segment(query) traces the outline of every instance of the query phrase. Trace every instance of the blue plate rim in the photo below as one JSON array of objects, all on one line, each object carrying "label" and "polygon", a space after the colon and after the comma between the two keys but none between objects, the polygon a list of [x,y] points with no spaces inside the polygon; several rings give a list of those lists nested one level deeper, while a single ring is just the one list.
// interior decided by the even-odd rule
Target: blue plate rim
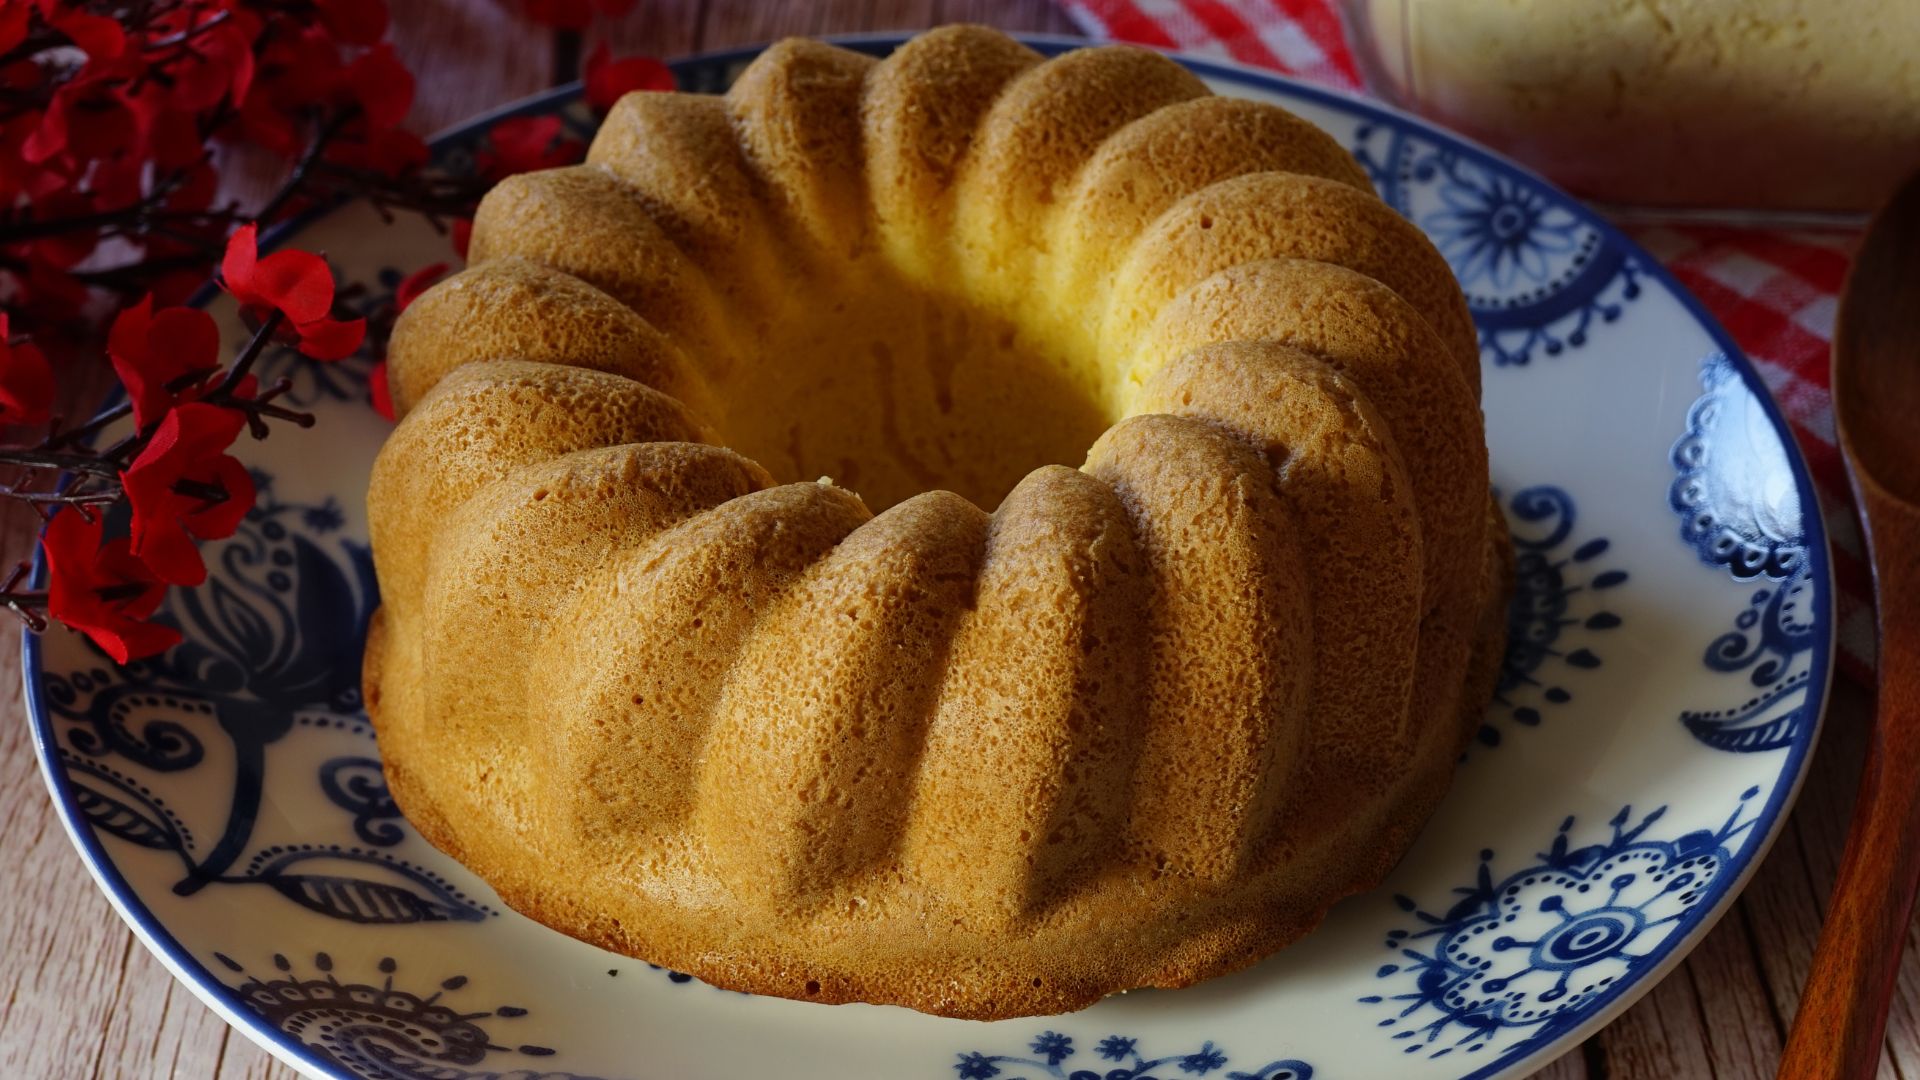
[{"label": "blue plate rim", "polygon": [[[1199,75],[1255,85],[1414,130],[1427,139],[1466,151],[1478,163],[1568,197],[1606,239],[1637,258],[1648,277],[1665,287],[1731,362],[1786,447],[1804,522],[1819,613],[1809,686],[1817,691],[1816,720],[1802,740],[1789,747],[1782,773],[1754,822],[1757,836],[1736,873],[1716,880],[1710,901],[1697,906],[1664,945],[1658,959],[1637,977],[1603,992],[1586,1021],[1546,1046],[1514,1049],[1459,1079],[1483,1080],[1529,1060],[1544,1065],[1606,1026],[1651,990],[1689,955],[1727,912],[1770,851],[1805,780],[1807,763],[1824,730],[1831,693],[1835,640],[1832,568],[1828,532],[1802,448],[1751,360],[1699,300],[1648,253],[1613,224],[1530,169],[1477,142],[1394,107],[1355,93],[1318,86],[1249,65],[1158,49]],[[118,915],[175,976],[228,1023],[284,1061],[309,1074],[350,1080],[304,1044],[248,1012],[235,991],[174,937],[137,896],[82,813],[57,756],[56,733],[42,693],[40,637],[29,632],[22,637],[22,685],[37,759],[64,830]],[[578,80],[529,96],[436,132],[428,142],[436,149],[472,138],[500,120],[554,111],[582,96]],[[702,53],[668,62],[676,75],[749,61],[772,42]],[[311,209],[266,231],[260,240],[263,249],[273,249],[345,204],[344,199]],[[905,30],[819,36],[820,41],[884,53],[915,35]],[[1016,39],[1048,56],[1109,42],[1066,35],[1012,34]],[[35,588],[44,586],[44,555],[36,543],[30,580]],[[210,283],[188,301],[195,306],[205,306],[218,292]]]}]

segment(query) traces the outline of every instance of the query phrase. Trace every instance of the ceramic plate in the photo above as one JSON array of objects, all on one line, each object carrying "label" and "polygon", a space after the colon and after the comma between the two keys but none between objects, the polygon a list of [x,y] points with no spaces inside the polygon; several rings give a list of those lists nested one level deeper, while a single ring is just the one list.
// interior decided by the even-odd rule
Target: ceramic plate
[{"label": "ceramic plate", "polygon": [[[263,494],[237,535],[209,549],[210,584],[172,594],[167,611],[187,640],[162,658],[120,669],[64,630],[26,643],[27,696],[52,796],[90,870],[141,939],[212,1008],[312,1077],[467,1077],[971,1080],[1513,1076],[1543,1065],[1615,1016],[1682,960],[1731,902],[1783,823],[1816,737],[1827,687],[1833,625],[1826,543],[1805,468],[1770,398],[1735,346],[1646,254],[1581,206],[1525,171],[1413,118],[1246,68],[1187,60],[1218,92],[1279,102],[1322,125],[1358,156],[1387,200],[1429,233],[1457,271],[1479,325],[1493,475],[1520,561],[1501,686],[1443,808],[1385,887],[1340,904],[1320,931],[1253,969],[1178,992],[1130,992],[1073,1015],[984,1023],[938,1019],[895,1008],[814,1005],[731,993],[569,940],[509,911],[478,881],[416,837],[388,797],[358,693],[361,634],[376,599],[362,505],[371,461],[388,427],[367,406],[368,355],[323,367],[280,352],[267,365],[321,421],[244,447]],[[385,226],[361,204],[282,229],[277,239],[328,252],[367,310],[385,301],[402,272],[449,256],[446,241],[414,221]],[[721,90],[753,54],[736,52],[677,64],[684,88]],[[592,123],[565,89],[511,110],[560,114],[583,136]],[[461,167],[483,122],[443,139],[441,153]],[[900,39],[864,38],[857,47],[884,53]],[[1078,43],[1035,40],[1049,54]]]}]

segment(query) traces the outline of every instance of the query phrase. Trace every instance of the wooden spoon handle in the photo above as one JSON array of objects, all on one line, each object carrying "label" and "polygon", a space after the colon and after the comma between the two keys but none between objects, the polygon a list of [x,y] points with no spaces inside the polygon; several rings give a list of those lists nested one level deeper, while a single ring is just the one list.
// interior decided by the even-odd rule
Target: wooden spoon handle
[{"label": "wooden spoon handle", "polygon": [[1880,611],[1879,689],[1873,735],[1837,880],[1806,988],[1777,1075],[1782,1080],[1863,1080],[1874,1076],[1881,1056],[1887,1010],[1920,879],[1920,602],[1920,517],[1908,508],[1874,506],[1886,496],[1861,490],[1872,533]]}]

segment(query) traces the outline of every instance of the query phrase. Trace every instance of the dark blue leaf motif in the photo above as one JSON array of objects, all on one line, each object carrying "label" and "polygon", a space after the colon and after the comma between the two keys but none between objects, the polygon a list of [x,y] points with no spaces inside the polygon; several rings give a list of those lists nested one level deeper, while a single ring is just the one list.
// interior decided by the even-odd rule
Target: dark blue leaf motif
[{"label": "dark blue leaf motif", "polygon": [[[1028,1047],[1036,1057],[968,1051],[957,1054],[953,1067],[961,1080],[989,1080],[1003,1075],[1025,1077],[1031,1074],[1066,1080],[1155,1080],[1173,1072],[1198,1076],[1207,1075],[1229,1064],[1229,1055],[1209,1041],[1191,1052],[1149,1059],[1138,1051],[1138,1038],[1110,1034],[1098,1041],[1094,1053],[1108,1062],[1124,1063],[1115,1068],[1073,1069],[1064,1063],[1079,1052],[1072,1036],[1049,1030],[1034,1038]],[[1225,1080],[1311,1080],[1313,1069],[1306,1062],[1283,1058],[1251,1071],[1227,1072]]]},{"label": "dark blue leaf motif", "polygon": [[[249,974],[244,966],[221,952],[212,958],[226,970],[246,977],[229,987],[239,1004],[343,1074],[367,1080],[593,1080],[579,1074],[548,1069],[547,1062],[557,1051],[544,1045],[518,1044],[500,1034],[503,1024],[529,1015],[525,1008],[504,1005],[488,1010],[452,1004],[448,997],[468,991],[471,981],[458,975],[442,979],[425,995],[396,986],[397,963],[389,957],[378,962],[379,981],[343,981],[335,975],[333,957],[321,952],[312,959],[318,974],[301,976],[283,954],[273,956],[274,973],[264,977]],[[476,1070],[466,1067],[493,1063],[502,1056],[536,1059],[510,1071]]]},{"label": "dark blue leaf motif", "polygon": [[1560,681],[1558,669],[1591,670],[1604,663],[1595,643],[1623,623],[1618,613],[1597,606],[1605,601],[1605,593],[1629,579],[1625,571],[1601,569],[1612,544],[1601,536],[1574,543],[1577,508],[1572,495],[1560,487],[1541,485],[1520,490],[1506,503],[1515,555],[1514,592],[1508,608],[1508,641],[1494,700],[1476,736],[1481,747],[1499,746],[1503,739],[1502,718],[1522,727],[1538,726],[1550,710],[1573,700],[1572,683]]},{"label": "dark blue leaf motif", "polygon": [[[261,882],[308,909],[359,925],[482,920],[486,913],[436,876],[401,861],[368,850],[331,848],[300,850],[267,859],[242,880]],[[337,872],[306,868],[315,863],[347,865]]]},{"label": "dark blue leaf motif", "polygon": [[[377,600],[369,551],[363,544],[315,539],[338,530],[342,515],[332,499],[316,505],[281,502],[273,494],[273,477],[256,470],[260,499],[232,538],[205,549],[211,578],[204,588],[171,592],[161,618],[181,628],[187,639],[164,655],[121,667],[107,664],[47,679],[47,696],[56,714],[67,720],[65,761],[84,811],[97,829],[130,844],[173,851],[185,870],[173,891],[184,898],[212,886],[261,883],[307,909],[356,923],[474,921],[489,914],[440,877],[376,851],[339,847],[259,848],[253,839],[264,795],[269,749],[301,725],[340,730],[362,740],[371,731],[360,713],[359,662],[367,619]],[[318,780],[322,793],[350,814],[355,837],[374,847],[392,847],[406,836],[374,757],[363,753],[339,756],[323,765]],[[191,833],[136,781],[119,782],[104,762],[115,757],[155,775],[178,775],[195,786],[224,781],[228,791],[226,813],[206,830],[214,839],[203,851],[191,844]],[[227,772],[219,778],[197,775],[207,761],[220,761]]]},{"label": "dark blue leaf motif", "polygon": [[399,844],[405,833],[393,820],[401,817],[401,811],[389,792],[379,761],[371,757],[349,756],[332,758],[321,765],[318,782],[325,796],[336,805],[353,813],[353,829],[364,842],[380,846]]},{"label": "dark blue leaf motif", "polygon": [[1811,728],[1815,708],[1810,695],[1816,638],[1813,614],[1817,609],[1815,586],[1804,564],[1792,577],[1777,586],[1756,588],[1746,608],[1735,617],[1734,628],[1710,643],[1702,660],[1715,672],[1746,675],[1728,690],[1743,697],[1726,708],[1683,711],[1680,718],[1685,728],[1704,744],[1719,750],[1748,753],[1782,749],[1796,744]]},{"label": "dark blue leaf motif", "polygon": [[173,851],[180,850],[180,845],[161,822],[147,816],[134,807],[112,796],[75,783],[74,789],[76,801],[83,815],[95,828],[141,847]]},{"label": "dark blue leaf motif", "polygon": [[1603,1004],[1610,988],[1632,981],[1663,955],[1662,943],[1686,932],[1712,905],[1705,903],[1757,819],[1746,812],[1759,789],[1750,786],[1718,830],[1694,830],[1667,841],[1649,836],[1667,812],[1662,806],[1636,820],[1627,806],[1609,821],[1610,836],[1601,843],[1575,845],[1568,839],[1577,821],[1568,816],[1547,849],[1522,868],[1498,877],[1491,871],[1495,853],[1483,849],[1472,885],[1456,890],[1463,898],[1441,915],[1412,907],[1419,929],[1389,929],[1384,943],[1397,962],[1380,966],[1375,977],[1399,985],[1398,993],[1362,996],[1361,1003],[1393,1008],[1378,1024],[1407,1053],[1438,1059],[1457,1053],[1505,1057],[1542,1048],[1584,1023]]},{"label": "dark blue leaf motif", "polygon": [[80,758],[69,757],[66,761],[76,802],[87,819],[95,828],[143,848],[173,852],[184,857],[191,844],[191,834],[150,790],[116,771]]}]

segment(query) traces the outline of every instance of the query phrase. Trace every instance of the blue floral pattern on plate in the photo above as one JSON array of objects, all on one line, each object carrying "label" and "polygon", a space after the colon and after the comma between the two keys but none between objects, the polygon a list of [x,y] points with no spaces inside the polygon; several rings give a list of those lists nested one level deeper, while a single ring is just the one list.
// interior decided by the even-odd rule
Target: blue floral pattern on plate
[{"label": "blue floral pattern on plate", "polygon": [[1538,727],[1547,711],[1571,703],[1574,695],[1560,676],[1596,669],[1603,665],[1597,642],[1622,624],[1621,616],[1604,606],[1604,594],[1627,583],[1629,573],[1606,562],[1611,543],[1604,536],[1575,541],[1576,506],[1573,497],[1560,487],[1536,486],[1518,491],[1506,504],[1515,556],[1514,591],[1509,607],[1507,646],[1492,706],[1476,737],[1483,746],[1498,746],[1502,737],[1497,721],[1503,717],[1525,727]]},{"label": "blue floral pattern on plate", "polygon": [[357,1080],[599,1080],[574,1073],[521,1068],[508,1072],[468,1069],[506,1055],[537,1062],[555,1054],[552,1048],[533,1044],[499,1045],[494,1042],[505,1023],[529,1015],[526,1009],[509,1004],[476,1011],[454,998],[468,988],[468,977],[457,975],[442,979],[424,995],[396,985],[397,961],[387,956],[378,961],[379,982],[339,980],[332,957],[323,951],[312,958],[316,974],[303,976],[283,954],[271,957],[275,973],[261,978],[222,952],[212,958],[229,972],[246,977],[230,990],[248,1010],[278,1031],[302,1042],[324,1061]]},{"label": "blue floral pattern on plate", "polygon": [[[976,1051],[961,1053],[954,1068],[960,1080],[1024,1080],[1046,1076],[1058,1080],[1150,1080],[1177,1075],[1207,1076],[1230,1065],[1229,1055],[1208,1041],[1190,1052],[1150,1058],[1139,1049],[1139,1038],[1111,1034],[1094,1045],[1095,1056],[1109,1064],[1088,1068],[1076,1067],[1068,1061],[1080,1052],[1073,1037],[1049,1030],[1032,1040],[1028,1048],[1032,1056],[1013,1054],[988,1054]],[[1250,1071],[1225,1072],[1223,1080],[1311,1080],[1314,1070],[1306,1062],[1283,1058]]]},{"label": "blue floral pattern on plate", "polygon": [[1683,710],[1680,722],[1697,738],[1716,749],[1749,753],[1782,749],[1794,745],[1815,718],[1809,693],[1814,671],[1813,652],[1820,644],[1817,589],[1810,572],[1804,511],[1786,453],[1763,403],[1748,387],[1728,355],[1717,351],[1701,362],[1701,393],[1686,412],[1686,429],[1669,454],[1675,473],[1668,502],[1681,521],[1680,536],[1702,562],[1744,581],[1760,581],[1733,619],[1733,627],[1709,642],[1702,660],[1712,672],[1746,676],[1734,682],[1738,697],[1724,707]]},{"label": "blue floral pattern on plate", "polygon": [[1401,124],[1368,122],[1358,125],[1351,149],[1386,201],[1422,227],[1454,269],[1478,328],[1483,358],[1499,367],[1527,365],[1540,355],[1551,357],[1585,346],[1598,329],[1619,320],[1627,305],[1641,297],[1643,271],[1628,247],[1567,198],[1531,179],[1416,135]]},{"label": "blue floral pattern on plate", "polygon": [[[281,502],[274,494],[272,477],[256,469],[260,500],[233,537],[209,549],[210,579],[202,589],[170,591],[159,618],[183,629],[188,640],[162,656],[118,667],[97,650],[87,669],[46,677],[45,698],[64,724],[60,754],[87,820],[109,836],[177,856],[182,872],[172,891],[186,897],[210,886],[263,885],[311,911],[358,923],[480,920],[487,911],[440,874],[383,850],[401,841],[398,810],[387,793],[360,704],[359,657],[367,618],[378,597],[365,545],[336,537],[344,519],[331,498],[318,504]],[[365,743],[365,751],[317,762],[315,781],[328,800],[347,814],[358,842],[259,844],[255,837],[266,789],[268,753],[296,731],[317,729],[348,734]],[[222,817],[195,831],[155,787],[222,782],[230,793]],[[225,775],[208,777],[217,757]],[[214,740],[224,742],[224,753],[209,753]]]},{"label": "blue floral pattern on plate", "polygon": [[1670,492],[1670,504],[1682,520],[1681,535],[1705,563],[1723,567],[1741,579],[1762,576],[1778,579],[1792,574],[1806,559],[1803,511],[1786,452],[1764,407],[1744,383],[1726,353],[1714,353],[1701,364],[1700,380],[1704,391],[1688,411],[1686,432],[1670,451],[1677,475]]},{"label": "blue floral pattern on plate", "polygon": [[1653,829],[1667,816],[1664,806],[1636,819],[1625,806],[1608,823],[1612,836],[1593,844],[1573,846],[1575,818],[1568,816],[1546,850],[1522,869],[1494,878],[1495,852],[1484,850],[1473,884],[1454,890],[1461,898],[1443,912],[1431,913],[1404,895],[1394,900],[1424,928],[1390,930],[1384,943],[1399,959],[1378,968],[1377,977],[1403,987],[1396,992],[1363,996],[1361,1002],[1394,1010],[1379,1023],[1408,1053],[1440,1058],[1453,1054],[1508,1053],[1527,1044],[1546,1046],[1577,1024],[1591,1001],[1662,955],[1660,944],[1682,927],[1727,868],[1754,820],[1746,806],[1760,791],[1750,787],[1721,826],[1660,839]]}]

